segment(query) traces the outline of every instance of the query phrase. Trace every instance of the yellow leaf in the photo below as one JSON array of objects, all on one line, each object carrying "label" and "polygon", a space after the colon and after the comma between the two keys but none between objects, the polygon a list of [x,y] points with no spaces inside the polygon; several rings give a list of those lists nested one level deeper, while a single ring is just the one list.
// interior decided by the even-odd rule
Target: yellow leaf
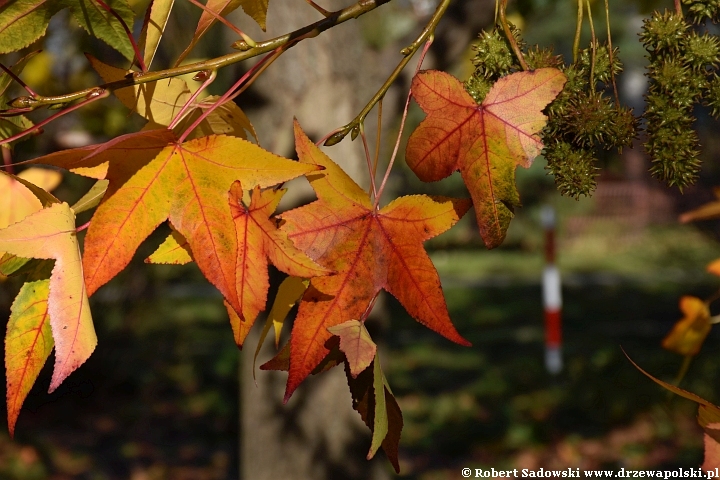
[{"label": "yellow leaf", "polygon": [[75,214],[65,202],[45,208],[0,231],[0,249],[25,258],[54,259],[55,263],[50,280],[50,291],[48,299],[48,309],[53,336],[56,346],[56,359],[49,392],[54,391],[68,375],[86,361],[96,346],[97,340],[92,321],[83,275],[82,265],[75,227]]},{"label": "yellow leaf", "polygon": [[192,261],[192,255],[187,240],[178,232],[174,230],[166,239],[145,261],[146,263],[159,264],[170,264],[183,265]]},{"label": "yellow leaf", "polygon": [[661,344],[664,348],[682,355],[695,355],[699,352],[701,347],[711,328],[710,319],[710,313],[707,304],[697,297],[687,296],[683,296],[680,301],[680,308],[684,315],[682,319],[677,322],[671,331],[665,338]]},{"label": "yellow leaf", "polygon": [[8,426],[10,435],[13,436],[16,422],[23,403],[51,352],[54,345],[52,337],[48,312],[49,280],[40,280],[24,284],[12,305],[10,318],[7,325],[7,332],[5,340],[5,357],[7,392]]},{"label": "yellow leaf", "polygon": [[147,20],[147,23],[142,30],[140,40],[140,49],[143,50],[143,56],[146,67],[149,69],[153,60],[167,23],[174,4],[174,0],[153,0]]},{"label": "yellow leaf", "polygon": [[720,276],[720,259],[716,259],[707,266],[706,268],[709,273]]}]

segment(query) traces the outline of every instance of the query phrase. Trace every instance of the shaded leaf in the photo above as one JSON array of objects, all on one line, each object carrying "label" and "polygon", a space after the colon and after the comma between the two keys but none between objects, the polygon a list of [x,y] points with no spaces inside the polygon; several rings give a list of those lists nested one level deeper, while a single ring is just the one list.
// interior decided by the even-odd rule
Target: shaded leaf
[{"label": "shaded leaf", "polygon": [[[95,0],[62,0],[58,2],[70,8],[73,16],[80,25],[91,35],[102,40],[122,54],[127,59],[131,61],[135,58],[134,50],[125,30],[121,23],[116,17],[106,10]],[[103,0],[125,23],[131,33],[133,31],[134,13],[126,0]]]},{"label": "shaded leaf", "polygon": [[372,362],[373,368],[367,368],[356,377],[352,375],[348,364],[346,362],[346,375],[353,401],[353,408],[360,414],[363,421],[372,431],[372,438],[371,445],[367,458],[371,460],[381,445],[397,473],[399,473],[398,450],[399,442],[403,424],[402,414],[396,401],[389,389],[380,365],[379,357],[377,355]]},{"label": "shaded leaf", "polygon": [[11,438],[14,434],[15,426],[22,405],[52,350],[54,343],[51,332],[48,303],[50,280],[40,280],[24,284],[13,303],[5,337],[5,364],[6,370],[8,426]]},{"label": "shaded leaf", "polygon": [[[132,111],[152,122],[165,126],[169,125],[173,119],[180,111],[191,95],[190,91],[185,82],[176,78],[171,78],[115,90],[114,93],[123,104]],[[85,54],[92,66],[106,83],[113,82],[124,78],[128,75],[132,75],[134,71],[117,68],[104,63],[90,55]]]},{"label": "shaded leaf", "polygon": [[697,355],[711,329],[709,306],[699,298],[691,296],[683,296],[680,301],[680,308],[683,313],[684,317],[677,322],[671,331],[664,339],[662,343],[663,348],[677,353],[683,355]]},{"label": "shaded leaf", "polygon": [[146,21],[142,31],[139,43],[139,47],[143,55],[144,62],[147,68],[150,68],[159,44],[165,30],[175,0],[153,0],[149,6]]},{"label": "shaded leaf", "polygon": [[117,274],[128,264],[139,245],[158,225],[166,220],[187,240],[194,259],[205,277],[216,286],[237,313],[243,312],[243,271],[238,269],[239,249],[236,226],[228,199],[228,193],[234,181],[239,180],[249,188],[270,186],[318,169],[312,165],[305,165],[274,155],[247,141],[235,137],[219,136],[204,137],[181,144],[176,142],[171,132],[163,129],[122,136],[104,144],[58,152],[35,160],[68,169],[79,174],[109,179],[108,189],[93,217],[85,241],[85,278],[90,295]]},{"label": "shaded leaf", "polygon": [[[3,70],[0,74],[0,109],[6,108],[7,105],[3,97],[13,81],[12,77]],[[19,76],[22,71],[29,61],[39,53],[39,51],[35,51],[26,55],[9,68],[14,74]]]},{"label": "shaded leaf", "polygon": [[559,70],[552,68],[543,68],[532,71],[514,73],[498,80],[479,106],[464,89],[462,83],[447,73],[436,71],[424,71],[417,74],[412,81],[412,95],[428,116],[409,137],[405,160],[420,179],[427,182],[440,180],[458,169],[470,192],[476,212],[477,223],[485,245],[490,249],[500,245],[504,239],[510,221],[514,215],[514,208],[520,205],[519,195],[515,187],[515,170],[517,166],[529,167],[542,148],[539,133],[548,120],[541,112],[561,91],[566,80]]},{"label": "shaded leaf", "polygon": [[2,140],[9,138],[30,128],[34,125],[28,118],[22,115],[17,116],[7,117],[0,117],[0,144],[4,148],[15,145],[16,143],[28,140],[31,136],[27,135],[9,143],[2,143]]},{"label": "shaded leaf", "polygon": [[363,322],[356,320],[350,320],[341,324],[327,328],[331,333],[339,337],[339,348],[345,354],[350,370],[352,376],[357,377],[359,373],[366,369],[370,365],[376,354],[377,346],[372,340]]},{"label": "shaded leaf", "polygon": [[54,259],[55,263],[50,280],[50,291],[48,299],[48,309],[56,351],[56,359],[50,387],[51,392],[57,388],[65,378],[87,360],[97,344],[97,339],[92,322],[83,275],[83,271],[75,227],[75,215],[66,203],[52,205],[32,214],[0,231],[0,249],[19,256],[41,259]]},{"label": "shaded leaf", "polygon": [[295,304],[299,301],[309,285],[309,279],[289,276],[285,278],[279,287],[264,327],[259,338],[253,360],[253,375],[255,375],[255,363],[265,339],[271,328],[274,328],[275,338],[275,348],[278,349],[282,327],[286,317]]},{"label": "shaded leaf", "polygon": [[44,35],[51,17],[66,6],[62,3],[55,0],[17,0],[13,2],[7,2],[0,6],[0,53],[7,53],[19,50],[26,47]]},{"label": "shaded leaf", "polygon": [[308,139],[296,121],[295,126],[296,146],[301,163],[323,167],[324,171],[307,176],[318,197],[317,201],[280,215],[284,223],[281,228],[297,246],[320,264],[336,272],[331,276],[313,278],[304,296],[292,329],[290,368],[285,397],[286,401],[297,387],[328,353],[325,343],[332,335],[327,329],[352,319],[361,318],[379,291],[384,289],[393,294],[413,317],[424,325],[457,343],[469,345],[458,333],[450,320],[437,272],[423,247],[423,242],[447,230],[458,221],[470,206],[469,200],[419,195],[401,197],[379,211],[374,208],[367,194]]}]

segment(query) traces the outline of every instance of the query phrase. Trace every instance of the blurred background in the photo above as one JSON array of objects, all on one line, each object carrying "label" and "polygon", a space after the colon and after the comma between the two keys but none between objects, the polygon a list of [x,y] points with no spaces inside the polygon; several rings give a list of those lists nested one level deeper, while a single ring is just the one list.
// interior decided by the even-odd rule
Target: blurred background
[{"label": "blurred background", "polygon": [[[680,368],[683,357],[661,349],[660,342],[681,315],[677,304],[681,295],[711,296],[720,286],[720,279],[705,272],[706,264],[720,255],[716,220],[681,226],[677,215],[714,199],[712,187],[720,184],[718,125],[700,108],[697,114],[704,164],[699,183],[681,194],[648,177],[648,162],[640,147],[601,157],[602,171],[594,197],[576,200],[559,197],[540,157],[530,169],[516,172],[522,202],[503,246],[491,252],[483,248],[472,213],[446,234],[426,243],[441,278],[452,320],[472,348],[454,345],[415,322],[393,298],[385,294],[369,326],[381,349],[384,370],[403,411],[405,423],[400,446],[401,477],[422,480],[457,479],[461,468],[646,468],[695,467],[702,462],[702,433],[695,420],[696,405],[669,396],[630,365],[621,349],[653,375],[671,382]],[[369,434],[354,411],[341,369],[307,381],[286,406],[281,405],[284,375],[258,371],[256,384],[251,375],[257,331],[241,353],[235,346],[220,296],[193,266],[144,265],[143,261],[170,231],[164,226],[144,243],[130,266],[90,299],[100,344],[90,359],[51,395],[47,394],[52,357],[25,403],[12,441],[0,419],[0,479],[298,479],[393,478],[392,470],[383,453],[366,463]],[[399,49],[413,40],[435,9],[436,0],[398,0],[290,49],[237,101],[255,125],[262,147],[293,158],[292,116],[316,139],[353,119],[399,61]],[[100,83],[82,53],[88,52],[119,67],[127,64],[112,49],[92,39],[63,12],[52,19],[47,36],[31,48],[42,49],[21,75],[41,95],[64,93]],[[16,161],[100,141],[141,128],[143,122],[112,97],[63,118],[15,149]],[[472,71],[470,46],[480,30],[492,26],[495,3],[484,0],[454,1],[440,26],[424,67],[444,69],[464,80]],[[558,263],[563,281],[563,371],[554,377],[545,371],[542,294],[543,244],[540,209],[550,204],[558,214]],[[645,86],[643,51],[636,37],[646,13],[672,5],[654,0],[610,2],[613,40],[626,67],[619,81],[621,98],[641,113]],[[529,44],[551,45],[569,61],[576,5],[568,0],[520,0],[510,3],[511,18]],[[321,18],[300,0],[271,0],[266,34],[239,10],[229,17],[256,40],[273,37]],[[153,69],[169,67],[188,43],[201,12],[189,2],[178,1]],[[700,354],[693,361],[681,386],[716,403],[719,362],[712,354],[719,336],[713,331]],[[412,193],[468,196],[458,174],[435,184],[422,184],[399,158],[387,197]],[[389,159],[415,61],[389,91],[384,103],[381,158]],[[361,143],[348,140],[326,151],[364,186],[368,184]],[[191,54],[190,62],[227,53],[234,35],[217,24]],[[71,202],[82,196],[92,182],[68,173],[55,195]],[[250,66],[243,64],[222,69],[208,93],[221,94]],[[21,284],[12,279],[0,282],[0,318],[5,318]],[[308,185],[301,179],[283,209],[313,198]],[[605,32],[603,3],[592,2],[597,32]],[[424,116],[413,104],[404,137]],[[351,1],[327,0],[322,6],[333,10],[349,5]],[[140,20],[149,1],[130,1]],[[258,363],[271,358],[275,347],[265,346]],[[271,299],[282,276],[272,271]],[[368,118],[367,132],[376,131],[374,111]],[[1,61],[12,65],[16,56],[6,55]]]}]

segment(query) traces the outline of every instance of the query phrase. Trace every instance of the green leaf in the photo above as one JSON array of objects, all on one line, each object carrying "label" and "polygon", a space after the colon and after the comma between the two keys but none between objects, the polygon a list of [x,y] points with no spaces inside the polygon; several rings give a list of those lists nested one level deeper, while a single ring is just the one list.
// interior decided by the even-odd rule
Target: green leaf
[{"label": "green leaf", "polygon": [[[131,62],[135,57],[134,49],[123,26],[117,18],[105,9],[95,0],[61,0],[61,3],[70,8],[73,16],[88,33],[102,40],[125,56]],[[103,0],[124,22],[128,29],[132,32],[134,20],[134,13],[128,4],[126,0]]]},{"label": "green leaf", "polygon": [[99,204],[108,188],[109,181],[105,179],[101,179],[96,182],[86,194],[73,205],[71,207],[76,214],[95,208]]},{"label": "green leaf", "polygon": [[19,50],[26,47],[44,35],[51,17],[66,6],[62,3],[50,0],[18,0],[0,5],[0,53],[7,53]]},{"label": "green leaf", "polygon": [[[2,143],[2,140],[10,137],[30,128],[34,125],[27,117],[20,115],[21,116],[7,117],[0,117],[0,145],[7,147],[8,143]],[[19,142],[27,140],[31,137],[29,134],[10,143],[10,146],[14,145]]]}]

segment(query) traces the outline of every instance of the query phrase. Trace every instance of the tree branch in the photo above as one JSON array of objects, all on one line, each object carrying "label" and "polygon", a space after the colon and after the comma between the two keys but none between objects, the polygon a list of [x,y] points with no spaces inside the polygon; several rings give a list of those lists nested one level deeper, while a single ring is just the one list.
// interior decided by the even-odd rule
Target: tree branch
[{"label": "tree branch", "polygon": [[[359,0],[357,3],[333,13],[328,17],[289,33],[263,42],[258,42],[256,46],[243,51],[160,71],[129,74],[127,78],[76,92],[57,96],[39,97],[19,97],[8,103],[11,108],[18,109],[23,109],[23,113],[45,106],[64,104],[86,98],[86,96],[99,88],[110,92],[121,88],[153,82],[163,79],[174,77],[203,70],[213,70],[237,63],[271,51],[290,43],[294,44],[300,39],[315,37],[322,32],[347,21],[358,17],[373,10],[382,5],[392,0]],[[443,4],[447,4],[450,0],[443,0]]]}]

